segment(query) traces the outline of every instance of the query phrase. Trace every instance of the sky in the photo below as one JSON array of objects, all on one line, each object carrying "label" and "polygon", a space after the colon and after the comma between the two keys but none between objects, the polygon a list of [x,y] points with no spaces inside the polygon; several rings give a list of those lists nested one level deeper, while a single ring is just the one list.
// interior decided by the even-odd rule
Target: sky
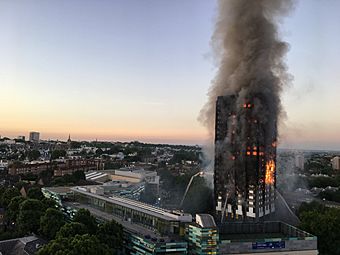
[{"label": "sky", "polygon": [[[213,32],[217,5],[216,0],[114,0],[60,0],[56,1],[48,0],[2,0],[0,5],[0,132],[2,136],[15,137],[19,135],[28,135],[29,131],[40,131],[42,139],[57,139],[66,140],[70,133],[73,140],[99,140],[122,141],[137,140],[147,142],[191,144],[203,144],[208,138],[208,132],[197,120],[200,110],[207,99],[207,93],[216,71],[210,48],[210,38]],[[334,0],[301,0],[296,3],[295,10],[280,23],[280,36],[291,45],[286,60],[290,75],[295,78],[282,94],[283,104],[287,116],[280,126],[280,146],[285,148],[308,149],[340,149],[340,120],[339,115],[340,73],[337,69],[340,65],[340,15],[340,1]]]}]

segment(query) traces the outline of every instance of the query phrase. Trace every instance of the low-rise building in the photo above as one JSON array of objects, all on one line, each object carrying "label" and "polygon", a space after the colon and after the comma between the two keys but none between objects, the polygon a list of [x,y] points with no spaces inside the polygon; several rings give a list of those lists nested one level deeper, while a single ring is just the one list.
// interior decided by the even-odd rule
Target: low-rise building
[{"label": "low-rise building", "polygon": [[27,236],[25,237],[0,241],[0,254],[15,254],[28,255],[32,255],[36,254],[39,249],[48,242],[42,239],[35,236]]},{"label": "low-rise building", "polygon": [[171,211],[112,194],[105,191],[105,186],[96,185],[90,186],[47,188],[42,189],[44,195],[57,201],[64,213],[72,219],[77,210],[83,208],[88,210],[101,222],[114,220],[123,226],[124,234],[124,253],[129,254],[146,254],[150,255],[157,254],[251,254],[263,255],[278,254],[292,254],[317,255],[317,241],[316,237],[282,222],[245,223],[241,222],[227,223],[216,226],[213,217],[207,214],[198,214],[194,223],[191,215],[177,211]]},{"label": "low-rise building", "polygon": [[98,167],[99,162],[95,161],[96,160],[80,159],[68,159],[58,164],[56,168],[54,170],[54,176],[63,176],[67,174],[71,174],[77,171],[81,171],[86,172],[94,170],[96,170]]},{"label": "low-rise building", "polygon": [[213,217],[208,214],[196,214],[196,219],[195,223],[187,224],[187,231],[186,235],[189,247],[189,254],[198,255],[218,254],[219,237],[218,233],[218,229],[215,222]]},{"label": "low-rise building", "polygon": [[8,169],[8,173],[11,175],[18,175],[30,173],[34,174],[38,174],[49,169],[51,169],[51,165],[49,161],[43,161],[41,162],[34,162],[26,163],[12,164]]},{"label": "low-rise building", "polygon": [[84,172],[97,169],[98,162],[94,160],[80,159],[75,160],[68,159],[64,160],[48,161],[50,160],[42,161],[37,161],[26,163],[13,164],[9,166],[8,173],[12,175],[17,175],[31,173],[36,175],[44,171],[49,170],[54,170],[54,176],[63,176],[67,174],[71,174],[77,171],[82,171]]},{"label": "low-rise building", "polygon": [[269,222],[247,223],[241,222],[243,223],[232,222],[234,223],[226,223],[220,226],[219,227],[219,236],[220,240],[219,249],[219,254],[223,255],[226,254],[244,254],[271,255],[269,254],[296,255],[300,254],[307,255],[318,255],[317,244],[317,237],[296,228],[283,222]]}]

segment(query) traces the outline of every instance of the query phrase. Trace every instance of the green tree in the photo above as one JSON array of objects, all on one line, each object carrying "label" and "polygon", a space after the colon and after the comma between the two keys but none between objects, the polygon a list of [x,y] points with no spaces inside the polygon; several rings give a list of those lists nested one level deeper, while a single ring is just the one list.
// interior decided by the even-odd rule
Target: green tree
[{"label": "green tree", "polygon": [[212,199],[213,196],[211,188],[208,187],[204,178],[202,177],[196,177],[193,181],[185,198],[183,205],[183,210],[186,212],[193,214],[212,211],[213,206]]},{"label": "green tree", "polygon": [[37,150],[30,150],[27,155],[29,161],[37,160],[41,155],[39,151]]},{"label": "green tree", "polygon": [[81,147],[81,143],[80,142],[72,141],[71,142],[71,149],[76,149]]},{"label": "green tree", "polygon": [[106,244],[111,248],[116,251],[120,250],[122,246],[123,234],[123,230],[121,225],[112,220],[112,221],[104,223],[105,224],[100,224],[97,231],[97,236],[98,238],[101,242]]},{"label": "green tree", "polygon": [[19,226],[20,231],[24,234],[32,232],[37,233],[38,230],[40,225],[40,218],[43,214],[45,210],[43,203],[41,201],[34,199],[27,199],[20,204],[18,217],[17,221],[17,225]]},{"label": "green tree", "polygon": [[42,200],[44,197],[43,193],[42,193],[40,188],[38,187],[32,187],[28,190],[27,197],[33,199]]},{"label": "green tree", "polygon": [[21,180],[26,181],[31,181],[33,182],[37,180],[38,176],[32,173],[33,172],[29,172],[25,174],[21,174],[21,176],[20,174]]},{"label": "green tree", "polygon": [[340,210],[333,208],[327,208],[322,205],[316,202],[302,205],[304,207],[299,209],[299,215],[301,222],[299,227],[307,232],[308,232],[318,237],[318,248],[321,255],[335,255],[340,254]]},{"label": "green tree", "polygon": [[80,181],[81,180],[85,180],[85,173],[83,171],[79,170],[72,173],[73,182],[74,181],[76,183]]},{"label": "green tree", "polygon": [[73,219],[74,222],[76,222],[84,224],[88,231],[88,233],[92,234],[96,233],[97,229],[97,223],[95,217],[86,209],[81,208],[81,209],[78,210]]},{"label": "green tree", "polygon": [[305,202],[301,203],[301,204],[298,211],[298,215],[299,217],[302,213],[310,211],[316,211],[322,213],[326,210],[326,207],[322,204],[318,202],[315,200],[311,201],[313,202],[307,203]]},{"label": "green tree", "polygon": [[70,238],[75,236],[76,235],[82,235],[88,233],[87,230],[87,229],[84,224],[76,222],[73,222],[63,225],[57,233],[56,236],[58,238]]},{"label": "green tree", "polygon": [[338,186],[338,183],[335,178],[329,177],[312,177],[308,180],[309,184],[310,189],[311,188],[315,187],[320,188],[325,188],[329,186],[336,187]]},{"label": "green tree", "polygon": [[43,235],[49,239],[54,239],[56,235],[56,234],[59,230],[65,223],[64,216],[59,210],[52,208],[48,208],[45,213],[40,219],[40,231]]},{"label": "green tree", "polygon": [[57,209],[58,207],[57,203],[53,200],[49,198],[44,197],[41,201],[43,205],[44,210],[48,210],[46,209],[51,208]]},{"label": "green tree", "polygon": [[18,189],[16,188],[4,188],[0,195],[0,203],[3,207],[7,208],[9,204],[11,201],[11,199],[17,196],[19,196],[21,195]]},{"label": "green tree", "polygon": [[15,222],[16,221],[19,214],[20,208],[20,204],[26,199],[21,196],[17,196],[13,198],[12,197],[11,201],[8,206],[8,210],[6,212],[7,217],[11,222]]},{"label": "green tree", "polygon": [[59,238],[52,241],[45,246],[40,250],[38,251],[37,255],[59,255],[63,254],[74,255],[109,255],[113,254],[112,250],[105,244],[101,243],[96,236],[87,234],[83,235],[77,235],[71,238]]},{"label": "green tree", "polygon": [[51,154],[51,160],[57,159],[61,157],[65,157],[66,155],[66,151],[64,150],[53,150]]}]

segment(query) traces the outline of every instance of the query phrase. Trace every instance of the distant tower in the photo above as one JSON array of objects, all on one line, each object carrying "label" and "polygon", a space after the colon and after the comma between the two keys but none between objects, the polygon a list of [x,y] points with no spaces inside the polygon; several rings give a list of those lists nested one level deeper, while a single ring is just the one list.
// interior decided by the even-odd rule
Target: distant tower
[{"label": "distant tower", "polygon": [[72,144],[71,138],[69,133],[69,136],[67,142],[69,148],[71,148],[71,142]]},{"label": "distant tower", "polygon": [[275,201],[276,171],[275,167],[276,163],[276,119],[268,120],[263,120],[259,114],[254,100],[250,99],[241,99],[235,95],[218,97],[216,104],[215,137],[215,156],[214,177],[215,215],[218,221],[243,220],[248,220],[257,221],[264,216],[269,214],[275,211],[274,201]]},{"label": "distant tower", "polygon": [[332,165],[332,168],[335,170],[340,170],[340,157],[338,156],[334,157],[331,161]]},{"label": "distant tower", "polygon": [[29,133],[29,141],[33,143],[39,143],[40,138],[40,134],[39,132],[35,132],[33,131]]},{"label": "distant tower", "polygon": [[295,158],[295,167],[300,168],[298,169],[304,170],[304,161],[305,163],[304,155],[299,154],[301,155],[296,155]]}]

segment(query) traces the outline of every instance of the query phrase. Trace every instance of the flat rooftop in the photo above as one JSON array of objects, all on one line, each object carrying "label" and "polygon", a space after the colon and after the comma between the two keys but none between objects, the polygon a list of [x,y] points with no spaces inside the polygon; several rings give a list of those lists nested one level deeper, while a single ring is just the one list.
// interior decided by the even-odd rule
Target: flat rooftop
[{"label": "flat rooftop", "polygon": [[71,187],[69,186],[60,186],[56,187],[47,187],[41,188],[47,190],[51,192],[62,194],[68,193],[71,192]]},{"label": "flat rooftop", "polygon": [[169,221],[191,222],[192,218],[191,214],[182,213],[178,213],[154,206],[130,199],[112,195],[108,197],[102,195],[94,194],[88,191],[86,187],[72,187],[71,190],[79,193],[106,201],[110,203],[116,204],[138,211],[142,212],[149,215]]},{"label": "flat rooftop", "polygon": [[124,220],[109,213],[107,213],[92,207],[91,206],[79,203],[69,202],[64,203],[64,205],[68,207],[77,209],[81,209],[81,208],[89,210],[91,214],[92,214],[97,218],[101,219],[105,221],[109,221],[113,220],[120,224],[126,229],[131,232],[139,235],[148,236],[151,238],[159,240],[163,240],[166,242],[177,241],[181,241],[178,236],[165,236],[153,230],[149,229],[137,224]]},{"label": "flat rooftop", "polygon": [[226,223],[219,225],[220,240],[240,241],[276,239],[289,240],[312,240],[316,239],[316,237],[308,233],[286,223],[277,221],[268,221],[264,222],[234,222]]}]

